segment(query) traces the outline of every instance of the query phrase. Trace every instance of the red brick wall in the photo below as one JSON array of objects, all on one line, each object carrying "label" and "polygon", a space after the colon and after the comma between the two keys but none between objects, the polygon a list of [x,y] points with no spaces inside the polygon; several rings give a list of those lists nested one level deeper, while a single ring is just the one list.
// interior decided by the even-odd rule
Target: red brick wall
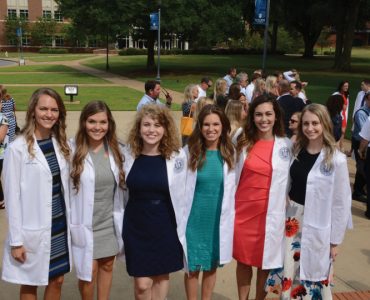
[{"label": "red brick wall", "polygon": [[0,48],[1,46],[1,45],[5,45],[6,42],[4,33],[5,19],[6,15],[7,17],[7,1],[0,0]]},{"label": "red brick wall", "polygon": [[41,17],[42,15],[42,0],[30,0],[28,1],[29,17],[29,21],[36,21],[38,17]]}]

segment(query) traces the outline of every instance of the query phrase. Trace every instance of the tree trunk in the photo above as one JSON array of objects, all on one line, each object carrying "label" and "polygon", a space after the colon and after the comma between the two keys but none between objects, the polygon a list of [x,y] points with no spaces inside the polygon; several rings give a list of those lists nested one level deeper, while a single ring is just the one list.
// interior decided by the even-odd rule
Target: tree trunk
[{"label": "tree trunk", "polygon": [[354,37],[354,31],[358,16],[360,4],[360,0],[352,0],[348,8],[347,13],[346,24],[343,31],[344,40],[343,41],[343,51],[341,56],[340,63],[336,67],[336,69],[344,71],[350,71],[351,67],[351,55],[352,45]]},{"label": "tree trunk", "polygon": [[156,69],[154,57],[154,47],[155,37],[156,31],[149,31],[148,37],[147,50],[148,51],[147,56],[147,63],[146,67],[148,71],[153,71]]},{"label": "tree trunk", "polygon": [[344,25],[346,21],[346,13],[345,1],[340,1],[340,3],[338,3],[336,17],[336,45],[335,50],[334,65],[334,69],[338,69],[341,64],[342,54],[343,50],[344,32]]},{"label": "tree trunk", "polygon": [[274,21],[273,24],[271,38],[271,53],[276,53],[277,49],[277,40],[278,28],[279,24],[278,21]]},{"label": "tree trunk", "polygon": [[304,43],[304,48],[305,46],[303,57],[306,58],[313,58],[314,54],[314,47],[320,35],[321,31],[321,28],[319,31],[313,32],[309,33],[311,32],[304,33],[306,32],[301,32],[303,37]]}]

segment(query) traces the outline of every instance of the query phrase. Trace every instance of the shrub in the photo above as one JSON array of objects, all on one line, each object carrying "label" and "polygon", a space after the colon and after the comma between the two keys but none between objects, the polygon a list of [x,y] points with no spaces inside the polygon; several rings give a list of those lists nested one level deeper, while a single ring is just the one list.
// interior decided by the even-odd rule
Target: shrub
[{"label": "shrub", "polygon": [[68,52],[68,50],[64,48],[41,48],[39,51],[39,53],[46,54],[67,54]]}]

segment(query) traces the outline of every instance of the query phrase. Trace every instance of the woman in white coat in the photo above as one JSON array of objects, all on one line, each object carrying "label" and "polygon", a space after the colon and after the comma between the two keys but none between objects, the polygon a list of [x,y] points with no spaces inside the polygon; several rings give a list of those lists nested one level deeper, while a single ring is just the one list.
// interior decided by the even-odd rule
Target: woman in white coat
[{"label": "woman in white coat", "polygon": [[103,101],[92,101],[85,106],[81,112],[78,131],[75,138],[71,143],[73,154],[71,169],[70,195],[71,217],[72,252],[77,276],[79,280],[79,287],[82,299],[87,300],[93,300],[95,285],[97,285],[97,300],[108,300],[112,281],[113,264],[116,255],[124,249],[121,235],[123,215],[123,187],[124,183],[123,160],[116,134],[116,125],[110,110]]},{"label": "woman in white coat", "polygon": [[287,300],[300,298],[309,299],[320,299],[327,300],[332,299],[330,284],[332,273],[332,265],[338,254],[338,245],[342,243],[345,234],[346,228],[351,227],[351,193],[346,156],[337,150],[335,141],[332,132],[330,117],[325,107],[319,104],[312,104],[305,107],[302,112],[301,124],[293,151],[294,159],[290,167],[291,185],[289,193],[289,202],[287,207],[284,269],[282,273],[272,271],[272,276],[268,281],[268,288],[282,291],[281,299]]},{"label": "woman in white coat", "polygon": [[218,267],[231,261],[232,257],[232,246],[234,213],[235,175],[234,147],[229,136],[230,123],[223,111],[215,105],[207,105],[202,108],[197,118],[197,125],[189,139],[188,146],[185,150],[188,157],[188,173],[186,181],[186,204],[185,217],[186,223],[185,240],[181,239],[184,247],[186,265],[185,284],[187,299],[197,299],[198,284],[200,272],[203,272],[201,290],[202,300],[211,299],[216,280],[216,272]]},{"label": "woman in white coat", "polygon": [[238,140],[237,148],[239,157],[236,174],[239,179],[235,199],[235,220],[233,256],[237,261],[237,268],[236,272],[239,296],[240,300],[248,299],[252,276],[252,267],[257,267],[256,300],[263,300],[266,296],[264,285],[270,269],[279,268],[283,266],[283,244],[285,211],[291,152],[291,141],[285,137],[281,109],[274,97],[266,96],[259,96],[253,100],[250,106],[246,124],[242,134]]},{"label": "woman in white coat", "polygon": [[124,149],[126,182],[128,190],[128,201],[125,209],[123,225],[123,236],[127,270],[129,275],[134,277],[135,299],[152,299],[165,300],[167,295],[169,286],[169,273],[177,271],[183,268],[183,252],[179,238],[183,220],[184,208],[186,170],[185,155],[180,148],[179,134],[169,110],[156,105],[145,105],[138,113],[133,127],[130,132],[127,145]]},{"label": "woman in white coat", "polygon": [[62,99],[53,89],[42,88],[35,91],[30,100],[26,117],[26,123],[20,134],[9,147],[4,157],[3,183],[9,230],[4,249],[2,280],[13,283],[20,284],[20,299],[37,299],[37,286],[46,285],[44,299],[60,299],[64,274],[70,271],[70,240],[68,226],[69,203],[68,196],[69,185],[68,181],[69,175],[68,160],[71,153],[66,140],[65,127],[66,112]]}]

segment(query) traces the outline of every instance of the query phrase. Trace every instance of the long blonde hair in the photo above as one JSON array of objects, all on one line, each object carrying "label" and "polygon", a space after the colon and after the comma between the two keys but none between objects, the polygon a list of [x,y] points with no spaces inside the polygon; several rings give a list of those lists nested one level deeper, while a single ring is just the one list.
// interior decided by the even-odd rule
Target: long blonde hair
[{"label": "long blonde hair", "polygon": [[227,117],[229,120],[231,129],[230,133],[230,137],[234,137],[233,136],[238,129],[239,128],[243,125],[242,115],[242,111],[244,108],[242,102],[238,100],[229,100],[227,104],[225,109],[225,113]]},{"label": "long blonde hair", "polygon": [[333,135],[333,131],[332,124],[327,108],[320,104],[314,103],[304,107],[302,111],[301,120],[298,131],[296,142],[293,147],[293,154],[296,158],[302,149],[306,149],[309,143],[308,138],[304,135],[303,130],[303,118],[305,113],[309,112],[317,116],[321,124],[323,131],[323,148],[325,151],[325,156],[324,160],[327,167],[331,168],[333,164],[332,162],[334,154],[337,148]]},{"label": "long blonde hair", "polygon": [[164,134],[160,142],[158,149],[160,153],[164,158],[169,159],[174,151],[178,152],[181,147],[180,145],[179,134],[173,118],[170,113],[170,112],[166,107],[162,107],[156,104],[147,104],[137,113],[134,125],[133,126],[130,131],[128,139],[128,143],[135,158],[139,156],[142,153],[144,144],[140,132],[142,119],[146,116],[158,121],[164,129]]},{"label": "long blonde hair", "polygon": [[66,160],[68,160],[70,155],[70,149],[67,143],[66,132],[65,133],[66,125],[66,110],[62,99],[60,95],[54,90],[50,88],[40,88],[35,91],[32,95],[29,101],[28,105],[28,109],[26,115],[26,122],[24,126],[20,132],[26,140],[28,151],[31,157],[34,157],[33,144],[34,146],[34,135],[36,126],[35,121],[35,109],[39,100],[42,95],[46,95],[49,96],[55,100],[57,104],[59,112],[58,120],[51,129],[52,136],[55,138],[59,145],[61,151]]},{"label": "long blonde hair", "polygon": [[102,112],[106,113],[108,121],[108,130],[104,138],[108,146],[111,151],[119,171],[119,187],[124,187],[125,179],[123,168],[123,163],[124,159],[119,147],[119,145],[116,133],[116,124],[109,108],[105,102],[101,101],[92,101],[85,105],[85,106],[81,112],[79,122],[79,127],[75,137],[76,149],[72,161],[72,166],[71,177],[73,182],[73,186],[78,192],[80,185],[80,176],[84,169],[84,162],[89,150],[88,136],[86,130],[86,122],[89,117],[95,114]]}]

